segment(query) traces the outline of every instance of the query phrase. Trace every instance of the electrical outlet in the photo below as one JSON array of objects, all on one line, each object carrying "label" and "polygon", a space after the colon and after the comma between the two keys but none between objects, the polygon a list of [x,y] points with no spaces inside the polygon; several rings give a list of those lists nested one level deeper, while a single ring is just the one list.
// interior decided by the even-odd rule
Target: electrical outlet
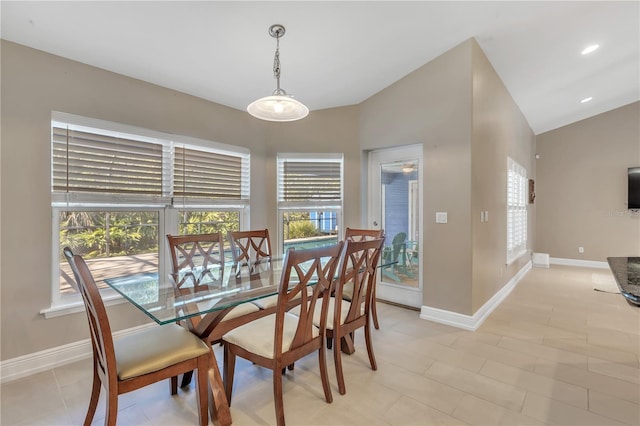
[{"label": "electrical outlet", "polygon": [[443,223],[441,224],[447,223],[447,212],[436,212],[436,223]]},{"label": "electrical outlet", "polygon": [[584,253],[584,247],[578,247],[578,252],[580,253]]}]

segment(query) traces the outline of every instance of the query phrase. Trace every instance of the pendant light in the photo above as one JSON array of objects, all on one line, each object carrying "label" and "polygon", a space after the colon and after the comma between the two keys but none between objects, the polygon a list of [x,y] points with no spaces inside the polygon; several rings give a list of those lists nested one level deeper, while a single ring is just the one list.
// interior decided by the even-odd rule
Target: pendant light
[{"label": "pendant light", "polygon": [[285,27],[276,23],[269,28],[269,34],[276,39],[276,49],[274,59],[273,68],[274,76],[277,82],[277,86],[272,95],[261,98],[253,102],[247,107],[247,111],[253,116],[259,119],[270,121],[283,122],[299,120],[307,116],[310,111],[305,105],[288,94],[280,86],[280,76],[281,70],[279,56],[279,40],[285,33]]}]

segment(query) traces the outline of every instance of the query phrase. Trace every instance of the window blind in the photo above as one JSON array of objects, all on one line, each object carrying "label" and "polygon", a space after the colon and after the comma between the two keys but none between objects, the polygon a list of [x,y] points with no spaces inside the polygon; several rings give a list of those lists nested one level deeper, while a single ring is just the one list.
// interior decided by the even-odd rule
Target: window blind
[{"label": "window blind", "polygon": [[52,192],[75,192],[113,194],[141,194],[163,196],[163,144],[154,143],[75,129],[71,126],[56,122],[52,127]]},{"label": "window blind", "polygon": [[278,200],[280,204],[325,206],[340,206],[342,202],[342,158],[290,158],[286,156],[278,156]]},{"label": "window blind", "polygon": [[248,200],[249,194],[248,156],[234,155],[187,146],[176,146],[174,157],[174,172],[173,195],[177,197],[192,198],[208,198],[224,200]]},{"label": "window blind", "polygon": [[507,200],[507,263],[509,263],[520,255],[526,250],[527,234],[527,186],[526,169],[510,158],[508,158]]},{"label": "window blind", "polygon": [[235,152],[232,147],[226,148],[220,144],[211,143],[212,147],[191,143],[195,139],[139,129],[95,120],[100,128],[78,123],[52,120],[52,197],[54,203],[72,202],[76,203],[165,205],[176,204],[199,206],[226,205],[243,206],[249,203],[249,152],[240,148]]}]

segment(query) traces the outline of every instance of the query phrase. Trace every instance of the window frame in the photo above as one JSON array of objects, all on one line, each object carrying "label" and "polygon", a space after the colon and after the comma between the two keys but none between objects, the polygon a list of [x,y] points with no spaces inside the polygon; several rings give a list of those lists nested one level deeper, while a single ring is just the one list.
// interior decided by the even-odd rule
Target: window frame
[{"label": "window frame", "polygon": [[[524,167],[510,157],[507,157],[506,201],[506,264],[508,265],[512,263],[523,255],[527,253],[528,232],[528,218],[527,195],[528,186],[527,171]],[[514,222],[517,216],[521,217],[520,223]],[[515,190],[515,194],[511,193]]]},{"label": "window frame", "polygon": [[[284,214],[296,212],[309,212],[314,211],[319,212],[332,211],[336,212],[336,223],[338,236],[342,235],[342,222],[344,199],[344,155],[340,153],[278,153],[276,157],[276,195],[278,226],[276,249],[280,253],[284,254]],[[283,164],[289,160],[300,162],[318,163],[319,162],[334,162],[340,164],[340,195],[339,200],[335,200],[316,202],[312,200],[288,201],[281,198],[283,181]]]},{"label": "window frame", "polygon": [[[80,293],[64,295],[60,292],[60,233],[59,214],[64,211],[158,211],[158,271],[159,279],[166,279],[170,266],[165,234],[178,234],[179,210],[200,211],[229,211],[238,212],[240,229],[249,221],[250,203],[250,152],[247,148],[235,146],[184,136],[167,134],[162,132],[54,111],[51,115],[51,128],[53,133],[54,123],[88,128],[103,132],[116,134],[120,133],[150,141],[158,140],[165,148],[167,155],[163,154],[163,193],[161,197],[143,197],[135,195],[113,193],[103,194],[92,192],[66,192],[54,191],[53,182],[54,171],[52,166],[50,179],[52,222],[51,306],[40,311],[48,318],[82,310],[82,303]],[[177,147],[206,151],[210,153],[236,156],[240,157],[240,199],[194,198],[179,196],[173,197],[175,166],[173,150]],[[110,304],[123,302],[121,296],[110,288],[102,288],[101,292],[103,299]],[[53,138],[49,143],[52,150]],[[53,150],[50,156],[53,163]]]}]

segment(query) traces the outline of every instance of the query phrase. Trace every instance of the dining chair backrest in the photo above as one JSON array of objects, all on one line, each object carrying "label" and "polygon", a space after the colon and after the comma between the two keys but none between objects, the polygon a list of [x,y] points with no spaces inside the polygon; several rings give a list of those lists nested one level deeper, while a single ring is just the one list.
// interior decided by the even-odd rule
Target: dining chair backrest
[{"label": "dining chair backrest", "polygon": [[231,247],[232,256],[235,263],[243,265],[252,265],[265,260],[270,260],[272,255],[271,245],[268,228],[261,230],[237,231],[230,231],[228,236]]},{"label": "dining chair backrest", "polygon": [[[345,231],[345,240],[358,241],[364,241],[382,238],[384,238],[384,229],[363,229],[347,228]],[[374,326],[377,330],[379,326],[376,303],[376,286],[374,285],[372,290],[371,303],[371,310]],[[344,299],[350,300],[352,292],[351,290],[352,284],[347,284],[346,288],[342,287],[345,291],[342,296]]]},{"label": "dining chair backrest", "polygon": [[378,239],[384,237],[384,229],[363,229],[351,228],[347,227],[345,231],[345,240],[362,241],[374,239]]},{"label": "dining chair backrest", "polygon": [[367,316],[371,305],[376,274],[376,270],[379,260],[384,238],[380,238],[362,241],[346,240],[341,256],[337,283],[335,291],[335,318],[329,320],[336,320],[335,324],[340,324],[341,306],[343,295],[343,291],[347,285],[351,291],[350,300],[350,308],[347,316],[342,322],[347,323],[363,316]]},{"label": "dining chair backrest", "polygon": [[[276,312],[276,321],[274,345],[274,354],[276,358],[282,354],[282,345],[284,321],[284,317],[293,306],[299,306],[299,310],[296,314],[299,319],[292,343],[287,350],[292,351],[323,335],[325,326],[320,327],[319,335],[313,332],[314,327],[313,318],[317,303],[322,303],[321,324],[326,324],[328,301],[331,293],[343,243],[339,241],[339,244],[312,249],[302,250],[289,249],[286,253],[280,282]],[[315,282],[310,287],[310,282]]]},{"label": "dining chair backrest", "polygon": [[223,239],[221,232],[214,233],[178,236],[167,235],[167,239],[171,256],[172,266],[172,276],[177,286],[182,287],[189,283],[194,287],[194,291],[197,291],[198,286],[205,283],[209,284],[219,282],[222,278],[224,259]]},{"label": "dining chair backrest", "polygon": [[[343,248],[337,273],[338,277],[335,291],[335,295],[332,299],[333,305],[333,317],[329,319],[329,324],[326,331],[327,338],[332,341],[335,366],[339,392],[345,395],[346,389],[342,364],[342,346],[343,342],[346,350],[353,352],[353,334],[359,328],[364,328],[366,347],[372,370],[377,370],[370,330],[370,311],[376,312],[374,303],[376,271],[382,248],[385,238],[380,238],[363,241],[346,240]],[[346,291],[350,292],[349,297],[344,298]]]},{"label": "dining chair backrest", "polygon": [[117,389],[117,371],[113,340],[110,325],[104,304],[97,286],[91,273],[82,257],[75,254],[66,246],[62,251],[71,267],[80,293],[84,303],[89,325],[95,366],[102,382],[107,389]]}]

